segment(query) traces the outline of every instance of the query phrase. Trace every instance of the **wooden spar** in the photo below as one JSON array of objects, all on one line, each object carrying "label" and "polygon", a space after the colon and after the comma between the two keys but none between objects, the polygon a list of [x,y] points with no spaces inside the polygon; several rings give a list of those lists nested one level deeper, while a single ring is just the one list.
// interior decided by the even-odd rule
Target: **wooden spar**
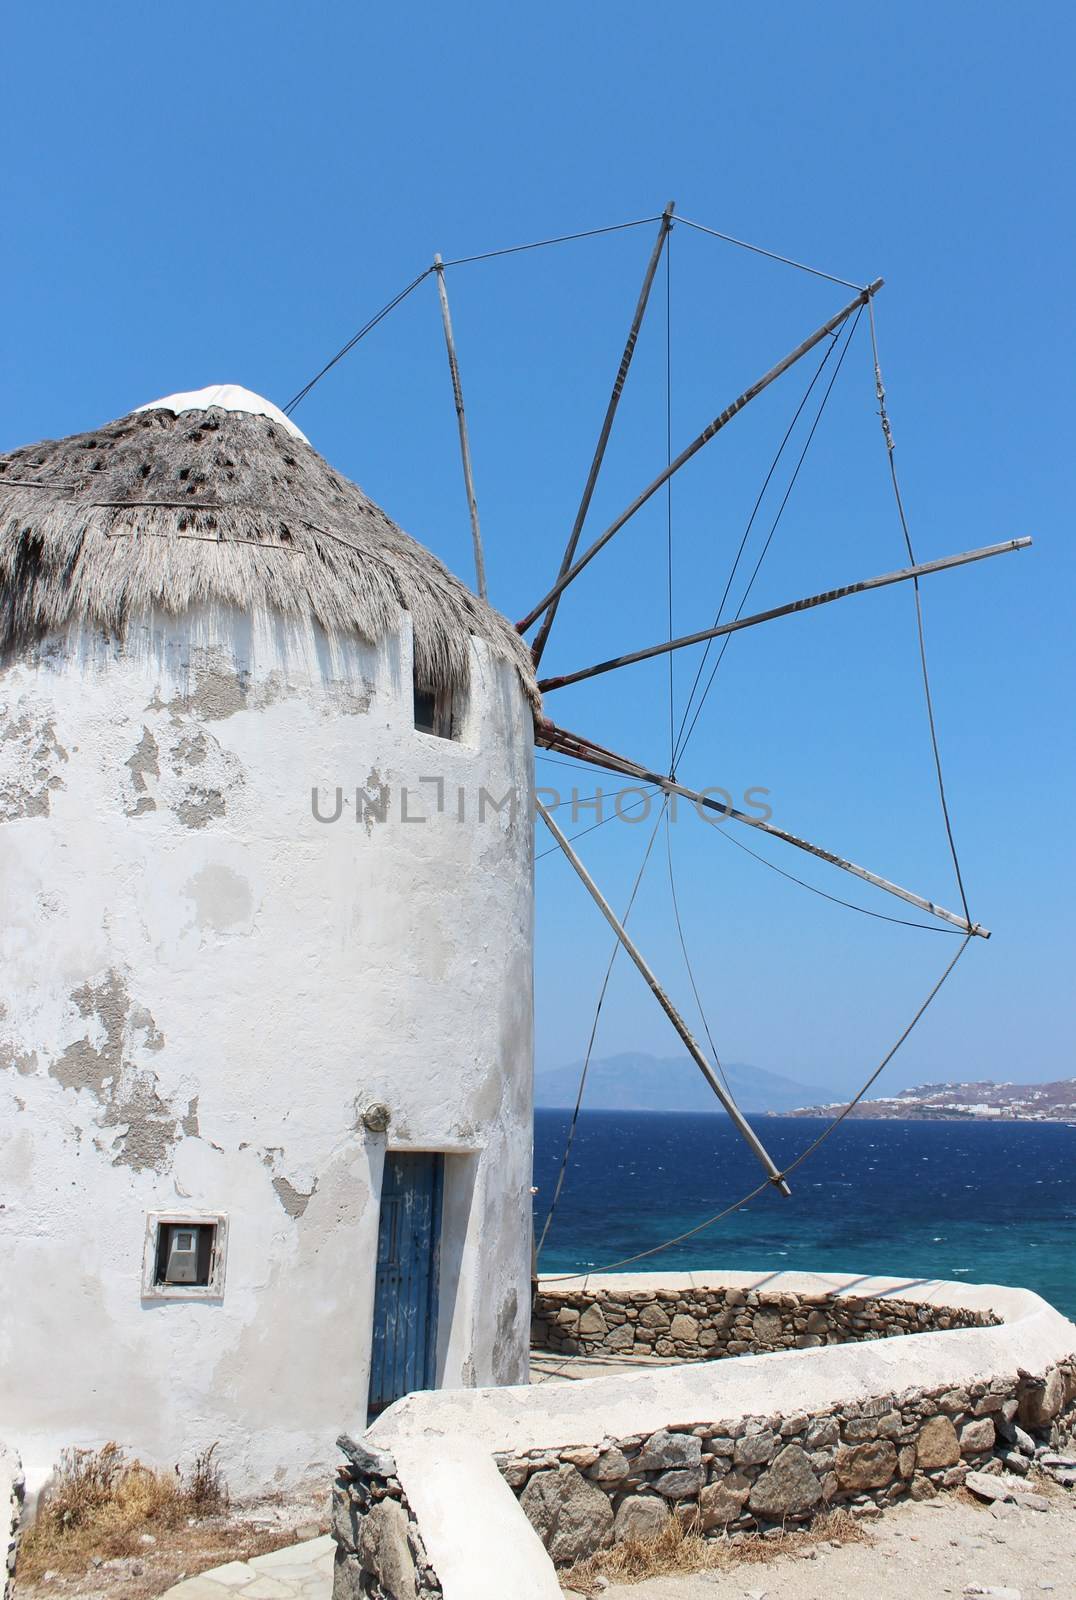
[{"label": "wooden spar", "polygon": [[[558,575],[563,576],[570,568],[589,508],[610,435],[614,419],[632,359],[654,279],[671,226],[675,202],[669,201],[662,216],[658,234],[649,260],[624,349],[582,496]],[[555,617],[560,595],[553,599],[532,645],[532,655],[536,668],[540,661]]]},{"label": "wooden spar", "polygon": [[993,545],[919,564],[801,599],[706,630],[660,643],[565,675],[541,680],[538,687],[543,693],[675,650],[710,640],[781,617],[823,605],[850,596],[1025,548],[1032,544],[1031,537],[1021,537]]},{"label": "wooden spar", "polygon": [[884,280],[878,279],[761,377],[710,422],[707,426],[636,498],[567,571],[561,574],[552,588],[515,627],[521,633],[526,631],[609,541],[662,486],[745,406],[827,336],[832,333],[855,311],[882,288]]},{"label": "wooden spar", "polygon": [[437,254],[434,259],[434,269],[437,280],[441,312],[458,426],[462,464],[472,533],[478,594],[484,600],[488,599],[483,550],[462,391],[444,274],[444,268],[441,255]]},{"label": "wooden spar", "polygon": [[625,951],[642,975],[711,1088],[775,1186],[786,1198],[791,1192],[789,1186],[731,1096],[720,1082],[708,1060],[653,972],[545,806],[536,798],[536,807],[544,822],[614,932]]},{"label": "wooden spar", "polygon": [[682,796],[707,809],[764,832],[837,867],[972,935],[989,939],[989,930],[840,856],[761,819],[746,814],[706,793],[692,790],[670,778],[652,771],[547,721],[536,725],[535,743],[595,766],[602,767],[658,787],[667,793]]}]

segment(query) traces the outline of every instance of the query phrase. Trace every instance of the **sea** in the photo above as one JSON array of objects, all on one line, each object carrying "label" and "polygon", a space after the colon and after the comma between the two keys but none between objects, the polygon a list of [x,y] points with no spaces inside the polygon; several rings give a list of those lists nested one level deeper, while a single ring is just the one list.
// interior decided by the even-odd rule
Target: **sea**
[{"label": "sea", "polygon": [[[985,1282],[1030,1288],[1076,1321],[1076,1128],[1060,1123],[912,1122],[848,1118],[790,1178],[791,1199],[769,1189],[696,1235],[618,1271],[696,1270],[829,1271]],[[759,1183],[762,1171],[727,1118],[711,1114],[583,1111],[580,1116],[564,1183],[538,1263],[542,1275],[606,1269],[689,1229],[739,1200]],[[555,1186],[571,1118],[568,1111],[541,1109],[535,1112],[535,1229],[540,1238]],[[759,1116],[749,1119],[779,1167],[784,1168],[825,1129],[825,1120]]]}]

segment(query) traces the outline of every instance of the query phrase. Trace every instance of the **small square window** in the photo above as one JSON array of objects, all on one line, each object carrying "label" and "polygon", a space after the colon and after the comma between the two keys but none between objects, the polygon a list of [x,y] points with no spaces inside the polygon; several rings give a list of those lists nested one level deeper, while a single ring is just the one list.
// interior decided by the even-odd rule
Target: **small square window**
[{"label": "small square window", "polygon": [[148,1216],[143,1266],[142,1296],[149,1299],[186,1298],[218,1298],[222,1295],[227,1231],[226,1219],[222,1214],[206,1215],[153,1213]]},{"label": "small square window", "polygon": [[414,723],[417,730],[442,738],[451,740],[459,738],[459,723],[452,693],[443,689],[435,689],[421,685],[416,676],[414,683]]}]

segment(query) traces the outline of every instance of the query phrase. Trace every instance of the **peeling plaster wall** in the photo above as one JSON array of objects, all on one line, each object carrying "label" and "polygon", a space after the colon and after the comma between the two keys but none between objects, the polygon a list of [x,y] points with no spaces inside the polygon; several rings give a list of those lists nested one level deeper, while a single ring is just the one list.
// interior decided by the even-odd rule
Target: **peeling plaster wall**
[{"label": "peeling plaster wall", "polygon": [[[117,1440],[166,1465],[217,1439],[232,1489],[263,1488],[329,1465],[340,1424],[364,1427],[380,1185],[386,1148],[447,1150],[438,1379],[445,1388],[526,1378],[530,1243],[533,867],[529,802],[533,781],[531,719],[514,673],[473,644],[472,683],[458,743],[414,730],[409,627],[374,648],[274,620],[212,610],[132,625],[124,645],[88,630],[51,638],[0,672],[0,882],[3,950],[0,995],[0,1242],[5,1266],[0,1326],[0,1406],[7,1436],[30,1466],[48,1467],[63,1446]],[[221,1301],[140,1299],[146,1213],[172,1209],[228,1214],[227,1274]],[[374,1101],[391,1107],[388,1135],[367,1133],[360,1113]],[[478,807],[482,788],[496,800],[513,790],[515,808]],[[385,808],[356,818],[356,787]]]}]

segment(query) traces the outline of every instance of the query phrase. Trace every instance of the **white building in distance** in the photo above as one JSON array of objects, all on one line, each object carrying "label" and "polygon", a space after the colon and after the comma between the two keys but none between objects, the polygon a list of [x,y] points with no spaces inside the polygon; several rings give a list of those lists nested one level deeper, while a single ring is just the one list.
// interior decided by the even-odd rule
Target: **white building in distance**
[{"label": "white building in distance", "polygon": [[277,408],[240,389],[172,396],[97,430],[0,457],[0,878],[4,906],[0,995],[0,1240],[0,1419],[29,1470],[48,1468],[64,1446],[120,1441],[147,1460],[169,1465],[214,1442],[233,1490],[268,1489],[334,1461],[334,1436],[409,1389],[525,1381],[529,1316],[532,1047],[532,670],[517,632],[327,464]]}]

